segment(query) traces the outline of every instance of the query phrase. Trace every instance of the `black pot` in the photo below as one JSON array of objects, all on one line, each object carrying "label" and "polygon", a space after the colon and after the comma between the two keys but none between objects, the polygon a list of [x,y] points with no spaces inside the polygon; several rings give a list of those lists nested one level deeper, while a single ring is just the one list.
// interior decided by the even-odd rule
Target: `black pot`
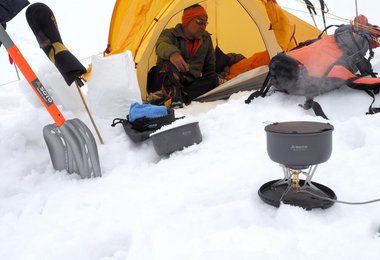
[{"label": "black pot", "polygon": [[272,160],[289,168],[297,169],[298,168],[306,168],[310,166],[322,163],[328,160],[332,151],[332,132],[334,128],[333,126],[327,123],[300,121],[295,121],[291,122],[286,122],[274,123],[266,126],[265,130],[267,133],[267,151],[269,156]]},{"label": "black pot", "polygon": [[163,131],[158,131],[150,135],[150,137],[153,143],[154,148],[158,155],[165,156],[189,146],[195,144],[199,144],[202,140],[202,136],[198,122],[193,122],[179,126]]}]

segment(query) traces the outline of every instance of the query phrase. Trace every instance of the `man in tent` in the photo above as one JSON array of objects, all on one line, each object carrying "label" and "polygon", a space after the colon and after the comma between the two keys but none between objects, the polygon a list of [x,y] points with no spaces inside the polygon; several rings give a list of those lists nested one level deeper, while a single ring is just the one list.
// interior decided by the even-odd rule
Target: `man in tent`
[{"label": "man in tent", "polygon": [[[164,103],[166,106],[177,107],[183,107],[183,103],[187,104],[197,97],[209,91],[218,85],[218,77],[215,71],[215,55],[212,40],[210,35],[206,30],[208,16],[206,10],[201,6],[197,4],[189,7],[184,10],[181,24],[177,24],[175,28],[166,29],[162,32],[156,43],[156,53],[158,58],[156,68],[150,71],[148,82],[149,102],[156,104]],[[158,99],[157,92],[163,91],[162,94]]]}]

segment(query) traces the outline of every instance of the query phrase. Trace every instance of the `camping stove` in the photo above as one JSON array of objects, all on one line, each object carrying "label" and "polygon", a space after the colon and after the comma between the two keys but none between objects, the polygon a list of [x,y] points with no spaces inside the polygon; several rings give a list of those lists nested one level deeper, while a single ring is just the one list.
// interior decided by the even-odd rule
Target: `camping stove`
[{"label": "camping stove", "polygon": [[260,187],[258,194],[263,201],[274,206],[279,207],[281,202],[292,205],[299,206],[305,209],[310,210],[314,208],[319,208],[326,209],[333,205],[334,201],[337,197],[331,189],[321,184],[311,181],[319,164],[328,160],[331,154],[332,148],[332,136],[333,126],[327,123],[299,121],[291,122],[274,123],[264,127],[267,134],[267,151],[270,158],[282,167],[284,176],[283,179],[274,180],[266,183]]}]

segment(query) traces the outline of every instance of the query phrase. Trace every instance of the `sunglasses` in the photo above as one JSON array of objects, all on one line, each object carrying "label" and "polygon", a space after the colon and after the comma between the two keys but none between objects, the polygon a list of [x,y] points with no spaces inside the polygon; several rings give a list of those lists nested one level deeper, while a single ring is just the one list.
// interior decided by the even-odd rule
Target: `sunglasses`
[{"label": "sunglasses", "polygon": [[196,18],[195,21],[197,25],[202,26],[207,26],[208,24],[208,22],[202,19],[198,18]]}]

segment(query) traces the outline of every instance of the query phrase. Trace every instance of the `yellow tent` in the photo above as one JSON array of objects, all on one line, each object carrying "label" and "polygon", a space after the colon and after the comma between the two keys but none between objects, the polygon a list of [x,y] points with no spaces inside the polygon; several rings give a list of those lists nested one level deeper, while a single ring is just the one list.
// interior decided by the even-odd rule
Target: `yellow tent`
[{"label": "yellow tent", "polygon": [[[294,46],[293,37],[299,42],[315,37],[320,33],[317,29],[283,10],[278,6],[275,0],[117,0],[114,9],[110,27],[107,52],[110,55],[120,53],[128,50],[132,52],[136,65],[136,72],[143,100],[146,100],[146,82],[148,70],[156,64],[155,44],[162,30],[169,27],[174,27],[181,19],[183,9],[194,4],[200,4],[206,8],[209,17],[207,30],[212,34],[214,44],[219,46],[226,53],[240,53],[248,57],[255,53],[266,50],[271,58],[279,52]],[[239,90],[251,89],[259,85],[257,84],[245,83],[243,88],[236,88],[235,82],[227,82],[216,89],[228,88],[227,96]],[[257,77],[262,81],[268,69],[259,68],[257,73],[246,77],[251,79]],[[226,97],[225,94],[216,98]]]}]

